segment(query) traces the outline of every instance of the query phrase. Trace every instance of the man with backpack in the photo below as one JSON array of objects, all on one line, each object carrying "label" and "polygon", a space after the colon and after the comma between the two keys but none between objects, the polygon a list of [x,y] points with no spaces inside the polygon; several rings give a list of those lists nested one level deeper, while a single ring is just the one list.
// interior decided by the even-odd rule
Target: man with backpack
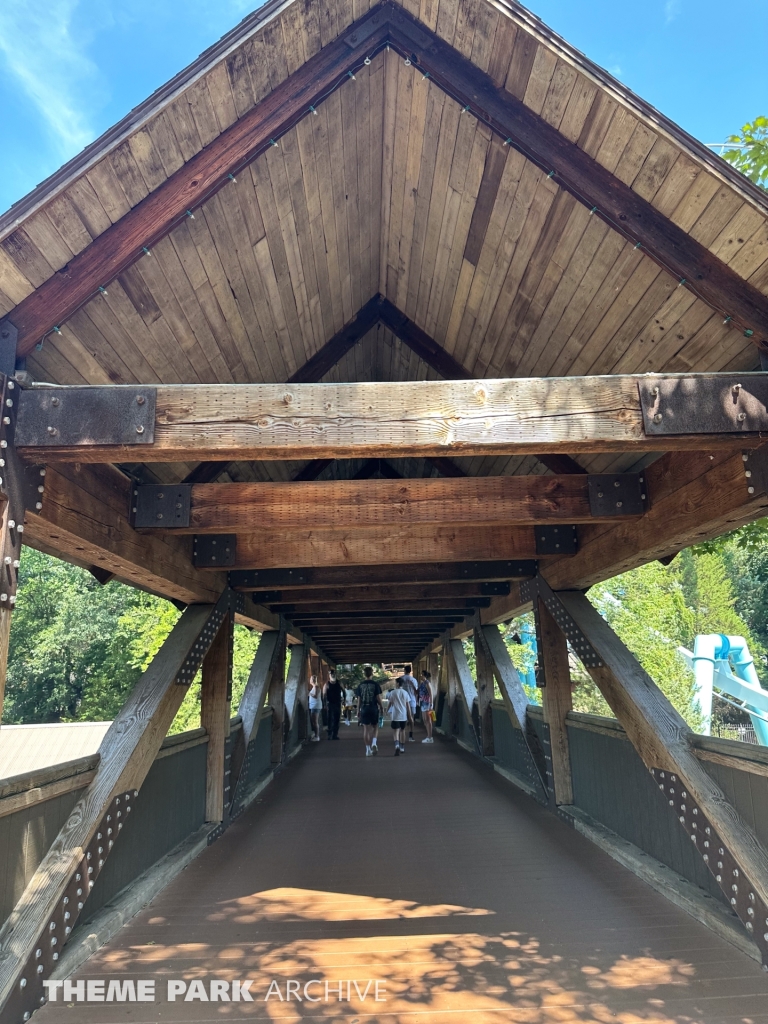
[{"label": "man with backpack", "polygon": [[365,679],[358,685],[356,691],[359,719],[363,727],[366,750],[366,757],[378,754],[378,749],[376,733],[380,714],[383,713],[382,690],[380,684],[373,679],[373,668],[367,665],[364,670]]}]

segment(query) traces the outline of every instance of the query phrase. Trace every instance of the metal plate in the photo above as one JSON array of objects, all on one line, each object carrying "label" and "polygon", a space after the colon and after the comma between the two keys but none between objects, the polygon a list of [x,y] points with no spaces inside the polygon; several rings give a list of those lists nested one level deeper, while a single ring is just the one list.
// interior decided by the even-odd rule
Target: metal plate
[{"label": "metal plate", "polygon": [[308,584],[309,578],[309,573],[302,569],[267,569],[263,570],[238,570],[229,573],[229,586],[235,590],[250,591],[278,588],[287,584],[293,586]]},{"label": "metal plate", "polygon": [[742,457],[744,464],[745,478],[749,495],[768,493],[768,445],[763,445],[759,448],[743,453]]},{"label": "metal plate", "polygon": [[[537,598],[540,597],[572,647],[573,651],[586,667],[601,667],[603,663],[602,659],[567,611],[557,593],[552,591],[548,583],[538,574],[534,579],[523,582],[520,586],[521,597],[525,600],[533,602],[537,631],[537,643],[540,643]],[[543,671],[543,658],[540,658],[540,664]]]},{"label": "metal plate", "polygon": [[617,516],[633,516],[642,515],[646,509],[646,501],[645,478],[643,473],[588,475],[588,489],[591,514],[596,517]]},{"label": "metal plate", "polygon": [[20,395],[15,441],[19,447],[62,447],[93,445],[143,445],[153,443],[154,437],[156,390],[152,387],[110,387],[89,386],[56,388],[36,387],[23,390]]},{"label": "metal plate", "polygon": [[682,377],[646,377],[638,383],[638,387],[645,431],[646,435],[662,435],[736,433],[768,431],[768,375],[764,373]]},{"label": "metal plate", "polygon": [[17,328],[8,320],[0,322],[0,373],[12,377],[16,369],[16,363],[17,341],[18,333]]},{"label": "metal plate", "polygon": [[140,485],[133,490],[134,528],[175,528],[188,527],[190,522],[191,495],[192,485],[180,483],[175,485]]},{"label": "metal plate", "polygon": [[195,535],[193,549],[193,562],[196,568],[220,568],[234,565],[236,557],[236,534],[226,535]]},{"label": "metal plate", "polygon": [[710,821],[690,795],[681,779],[673,772],[654,767],[649,770],[670,807],[728,900],[730,906],[760,950],[763,964],[768,968],[768,909],[754,890],[752,883],[744,874],[740,864],[732,854],[725,840],[719,835]]},{"label": "metal plate", "polygon": [[487,582],[480,582],[479,587],[481,594],[487,596],[505,596],[510,595],[511,587],[509,582],[499,581],[491,581]]},{"label": "metal plate", "polygon": [[577,531],[575,526],[567,525],[554,526],[550,525],[534,526],[536,552],[538,556],[576,554],[578,547]]}]

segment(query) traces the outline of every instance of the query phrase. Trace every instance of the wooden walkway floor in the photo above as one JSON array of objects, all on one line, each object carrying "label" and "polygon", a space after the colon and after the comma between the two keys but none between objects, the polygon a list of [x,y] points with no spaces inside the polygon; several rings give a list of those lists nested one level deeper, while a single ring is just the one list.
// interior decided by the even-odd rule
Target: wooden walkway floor
[{"label": "wooden walkway floor", "polygon": [[[156,1003],[50,1004],[34,1016],[41,1024],[114,1022],[291,1021],[305,1018],[351,1024],[497,1024],[501,1022],[599,1024],[768,1024],[768,973],[685,914],[487,768],[448,742],[407,744],[406,755],[394,759],[388,727],[378,758],[364,759],[360,729],[342,727],[341,742],[315,744],[295,759],[223,838],[205,852],[113,940],[82,966],[78,979],[155,979]],[[253,1002],[166,1001],[167,979],[191,981],[250,979]],[[295,1001],[313,979],[305,992],[320,1002]],[[291,1002],[285,1001],[287,980],[294,980]]]}]

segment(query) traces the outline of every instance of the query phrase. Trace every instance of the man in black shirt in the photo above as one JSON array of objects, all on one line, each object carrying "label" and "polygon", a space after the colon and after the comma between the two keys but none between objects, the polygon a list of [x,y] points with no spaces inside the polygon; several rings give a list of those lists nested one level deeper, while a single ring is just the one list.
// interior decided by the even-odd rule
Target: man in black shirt
[{"label": "man in black shirt", "polygon": [[324,695],[326,699],[328,740],[339,740],[338,733],[341,715],[341,709],[343,690],[341,683],[336,679],[335,670],[330,670],[329,679],[324,688]]},{"label": "man in black shirt", "polygon": [[382,692],[380,684],[373,679],[373,670],[369,665],[364,668],[365,677],[363,682],[359,684],[356,690],[360,720],[363,727],[366,747],[366,757],[375,755],[379,752],[375,735],[380,715],[383,711]]}]

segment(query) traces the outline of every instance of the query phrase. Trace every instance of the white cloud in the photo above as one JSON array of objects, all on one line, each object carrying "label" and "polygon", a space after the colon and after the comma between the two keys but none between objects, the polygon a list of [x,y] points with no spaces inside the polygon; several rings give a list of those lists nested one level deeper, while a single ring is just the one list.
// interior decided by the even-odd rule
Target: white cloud
[{"label": "white cloud", "polygon": [[668,24],[675,20],[680,12],[682,0],[666,0],[664,8],[665,22]]},{"label": "white cloud", "polygon": [[85,51],[85,42],[73,33],[72,22],[79,0],[3,0],[0,4],[0,55],[12,79],[37,109],[48,128],[61,158],[65,159],[75,154],[93,139],[95,134],[90,122],[86,97],[88,89],[94,90],[99,82],[98,70]]}]

